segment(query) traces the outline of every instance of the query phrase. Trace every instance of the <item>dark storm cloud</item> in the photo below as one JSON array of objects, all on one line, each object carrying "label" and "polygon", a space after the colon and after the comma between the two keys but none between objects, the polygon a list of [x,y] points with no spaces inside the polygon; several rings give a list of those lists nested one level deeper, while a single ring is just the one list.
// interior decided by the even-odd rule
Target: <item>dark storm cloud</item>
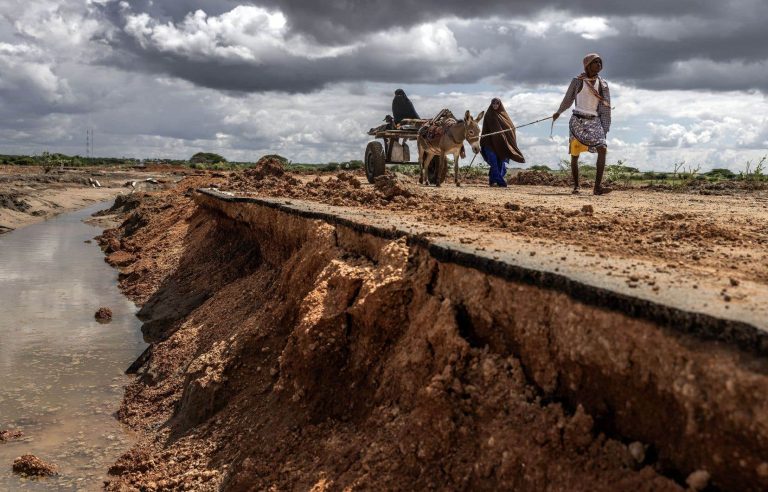
[{"label": "dark storm cloud", "polygon": [[[223,13],[238,5],[260,5],[280,10],[288,17],[291,27],[298,33],[309,34],[324,42],[344,43],[363,35],[388,29],[407,27],[420,23],[447,17],[455,17],[461,19],[479,19],[495,16],[503,18],[529,16],[545,10],[566,10],[582,16],[595,15],[636,15],[669,16],[693,13],[704,16],[716,17],[731,10],[733,4],[751,4],[759,6],[759,0],[726,1],[698,0],[650,0],[627,2],[613,2],[601,0],[518,0],[514,1],[494,0],[391,0],[386,2],[378,0],[259,0],[255,1],[219,0],[192,1],[188,0],[128,0],[133,10],[179,20],[189,12],[201,9],[212,15]],[[115,2],[106,7],[113,10],[120,9]]]},{"label": "dark storm cloud", "polygon": [[[578,61],[583,53],[598,50],[606,57],[606,73],[612,80],[648,88],[688,88],[720,90],[768,89],[768,58],[763,47],[768,43],[768,32],[761,23],[768,14],[768,3],[755,0],[728,1],[648,0],[641,2],[599,2],[594,0],[493,2],[398,0],[392,2],[337,0],[325,2],[290,0],[260,0],[257,5],[280,11],[287,17],[286,44],[300,36],[320,46],[337,47],[360,42],[359,47],[333,57],[312,58],[289,53],[256,62],[182,50],[168,50],[150,43],[142,43],[125,31],[126,13],[149,15],[156,24],[181,23],[187,14],[202,8],[210,17],[225,13],[244,3],[231,0],[173,1],[136,0],[126,9],[116,2],[95,6],[116,28],[111,39],[116,55],[106,62],[149,72],[171,74],[205,87],[244,92],[274,91],[309,92],[339,81],[369,81],[403,83],[472,83],[485,76],[499,76],[515,83],[560,83],[580,68]],[[403,28],[446,17],[460,47],[478,55],[447,71],[441,58],[408,59],[407,46],[401,43],[390,52],[369,42],[371,35],[402,36]],[[586,39],[579,33],[554,28],[540,39],[520,28],[501,33],[482,28],[511,21],[547,20],[546,12],[562,16],[569,17],[601,16],[616,33],[597,40]],[[473,22],[460,22],[456,19],[477,19]],[[445,53],[446,58],[456,57],[456,53]],[[232,41],[213,39],[223,45]],[[681,19],[670,25],[670,19]]]}]

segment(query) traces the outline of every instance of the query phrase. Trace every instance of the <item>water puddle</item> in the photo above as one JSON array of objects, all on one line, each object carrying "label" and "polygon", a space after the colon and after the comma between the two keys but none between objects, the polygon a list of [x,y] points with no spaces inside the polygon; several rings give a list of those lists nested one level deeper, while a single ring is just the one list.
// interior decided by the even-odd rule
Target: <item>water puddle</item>
[{"label": "water puddle", "polygon": [[[122,372],[144,349],[139,320],[134,316],[137,309],[117,288],[117,273],[103,261],[103,256],[96,242],[85,244],[101,230],[83,223],[81,219],[106,206],[101,204],[0,236],[0,430],[19,429],[26,435],[22,440],[0,444],[0,490],[99,490],[106,476],[106,469],[131,445],[131,435],[113,417],[128,379]],[[11,473],[12,460],[23,454],[32,454],[59,467],[59,478],[25,481]],[[101,325],[94,318],[94,314],[101,305],[113,310],[113,322]]]}]

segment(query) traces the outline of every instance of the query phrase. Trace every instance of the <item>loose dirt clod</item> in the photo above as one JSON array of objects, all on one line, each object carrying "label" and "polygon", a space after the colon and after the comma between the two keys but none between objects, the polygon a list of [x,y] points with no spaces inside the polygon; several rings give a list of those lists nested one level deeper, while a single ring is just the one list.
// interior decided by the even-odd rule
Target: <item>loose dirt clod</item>
[{"label": "loose dirt clod", "polygon": [[710,474],[705,470],[698,470],[693,472],[687,477],[686,482],[692,491],[699,491],[703,490],[708,486],[710,479]]},{"label": "loose dirt clod", "polygon": [[5,430],[0,432],[0,443],[7,442],[14,440],[20,439],[24,436],[23,432],[19,430]]},{"label": "loose dirt clod", "polygon": [[629,444],[628,449],[629,452],[632,457],[638,464],[642,464],[645,460],[645,446],[640,442],[636,441]]},{"label": "loose dirt clod", "polygon": [[54,465],[45,462],[33,455],[24,455],[15,459],[12,466],[13,472],[19,475],[27,477],[49,477],[58,475],[58,467]]},{"label": "loose dirt clod", "polygon": [[393,173],[387,173],[387,174],[380,176],[375,179],[374,186],[375,190],[383,196],[387,200],[391,200],[397,197],[401,197],[408,198],[414,195],[414,193],[407,184],[400,180]]},{"label": "loose dirt clod", "polygon": [[243,172],[247,176],[257,180],[261,180],[268,176],[273,176],[277,177],[285,175],[285,168],[283,163],[278,159],[271,157],[263,157],[251,168]]},{"label": "loose dirt clod", "polygon": [[103,322],[111,321],[113,313],[110,308],[106,307],[102,307],[95,313],[95,317],[98,321]]}]

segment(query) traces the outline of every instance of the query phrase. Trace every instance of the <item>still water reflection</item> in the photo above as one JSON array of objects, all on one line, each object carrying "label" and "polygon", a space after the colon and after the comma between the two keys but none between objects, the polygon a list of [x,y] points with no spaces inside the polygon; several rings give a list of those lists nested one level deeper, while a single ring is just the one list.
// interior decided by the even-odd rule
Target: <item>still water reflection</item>
[{"label": "still water reflection", "polygon": [[[128,381],[122,372],[144,349],[134,305],[118,291],[116,271],[106,264],[97,243],[86,244],[99,230],[83,223],[82,219],[106,205],[97,206],[28,227],[0,236],[0,429],[21,429],[26,436],[22,440],[0,444],[0,490],[98,490],[111,463],[130,446],[130,435],[113,417],[122,396],[122,386]],[[22,480],[10,472],[14,457],[30,453],[59,466],[60,476],[54,479]],[[101,306],[111,307],[114,321],[99,325],[93,314]]]}]

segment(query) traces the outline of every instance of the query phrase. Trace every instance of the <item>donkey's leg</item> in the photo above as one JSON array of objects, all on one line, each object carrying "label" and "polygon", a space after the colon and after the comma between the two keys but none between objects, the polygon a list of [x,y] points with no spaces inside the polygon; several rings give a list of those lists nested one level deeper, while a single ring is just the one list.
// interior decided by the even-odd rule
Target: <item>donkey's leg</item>
[{"label": "donkey's leg", "polygon": [[423,184],[424,176],[423,170],[424,164],[424,154],[425,152],[423,146],[417,143],[418,160],[420,173],[419,174],[419,184]]},{"label": "donkey's leg", "polygon": [[444,152],[441,152],[439,158],[439,167],[436,174],[437,174],[437,179],[435,184],[436,188],[441,186],[441,179],[440,173],[443,168],[446,164],[446,160],[447,158]]},{"label": "donkey's leg", "polygon": [[427,150],[423,144],[418,143],[416,148],[419,153],[419,184],[424,184],[424,162],[427,156]]},{"label": "donkey's leg", "polygon": [[453,154],[454,158],[454,174],[455,184],[458,188],[460,186],[459,175],[459,168],[460,152],[457,152]]},{"label": "donkey's leg", "polygon": [[421,172],[421,177],[420,182],[429,187],[429,171],[428,173],[429,164],[434,154],[433,154],[427,150],[425,150],[422,155]]}]

